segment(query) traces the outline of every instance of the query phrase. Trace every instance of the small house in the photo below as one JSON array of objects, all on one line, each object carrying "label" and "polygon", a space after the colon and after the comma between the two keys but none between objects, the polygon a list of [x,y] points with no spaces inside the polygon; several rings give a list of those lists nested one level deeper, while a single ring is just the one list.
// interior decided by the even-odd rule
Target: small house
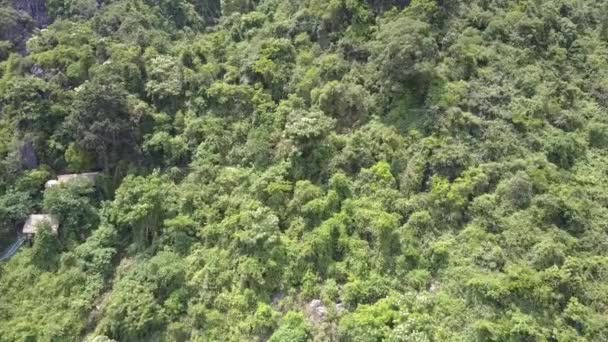
[{"label": "small house", "polygon": [[49,225],[53,233],[56,234],[58,233],[59,223],[58,219],[55,216],[46,214],[34,214],[29,216],[25,223],[23,227],[23,233],[26,237],[31,238],[36,234],[39,227],[46,223]]}]

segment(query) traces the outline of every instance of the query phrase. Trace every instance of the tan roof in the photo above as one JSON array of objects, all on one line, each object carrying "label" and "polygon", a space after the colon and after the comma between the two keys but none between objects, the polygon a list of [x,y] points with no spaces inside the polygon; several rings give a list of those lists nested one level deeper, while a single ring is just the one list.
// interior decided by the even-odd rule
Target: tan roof
[{"label": "tan roof", "polygon": [[57,185],[62,184],[73,181],[84,181],[94,183],[96,178],[100,174],[97,172],[88,172],[90,173],[73,174],[69,174],[59,175],[56,180],[50,180],[46,182],[45,187],[50,188]]},{"label": "tan roof", "polygon": [[60,184],[75,180],[84,180],[94,182],[96,177],[100,174],[97,172],[89,172],[91,173],[71,174],[60,175],[56,178]]},{"label": "tan roof", "polygon": [[35,234],[40,226],[46,222],[51,225],[52,232],[57,233],[59,225],[59,221],[56,217],[52,215],[42,214],[35,214],[29,216],[23,228],[23,234]]}]

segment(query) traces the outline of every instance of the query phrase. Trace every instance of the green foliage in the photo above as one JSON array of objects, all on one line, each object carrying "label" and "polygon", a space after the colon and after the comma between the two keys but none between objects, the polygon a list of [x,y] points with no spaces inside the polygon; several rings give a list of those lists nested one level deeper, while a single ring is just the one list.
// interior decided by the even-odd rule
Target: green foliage
[{"label": "green foliage", "polygon": [[284,317],[279,327],[270,338],[269,341],[274,342],[289,342],[287,341],[302,342],[309,341],[311,337],[310,327],[301,313],[292,312],[288,312]]},{"label": "green foliage", "polygon": [[[606,341],[608,297],[608,187],[605,182],[608,165],[608,28],[605,2],[588,0],[470,1],[400,0],[224,0],[148,0],[126,1],[53,0],[46,3],[53,23],[29,36],[37,22],[9,1],[0,1],[0,246],[13,244],[29,214],[55,214],[61,222],[58,237],[45,227],[0,268],[0,341]],[[94,186],[71,180],[45,190],[45,183],[61,174],[101,170]]]},{"label": "green foliage", "polygon": [[313,102],[317,104],[322,111],[332,117],[336,118],[340,122],[339,127],[356,127],[367,121],[369,112],[369,104],[365,102],[369,99],[369,95],[363,87],[359,85],[345,84],[335,81],[333,81],[326,84],[323,88],[313,91]]},{"label": "green foliage", "polygon": [[178,61],[168,56],[159,56],[152,59],[147,65],[148,69],[147,72],[149,80],[145,85],[148,96],[160,103],[175,103],[178,99],[182,92],[183,75],[180,67]]},{"label": "green foliage", "polygon": [[116,190],[115,197],[110,209],[110,219],[122,233],[133,238],[134,242],[140,247],[144,247],[148,245],[160,234],[163,222],[172,210],[172,193],[174,190],[171,184],[167,182],[156,173],[146,177],[137,177],[129,176],[123,180],[120,188]]},{"label": "green foliage", "polygon": [[99,223],[98,213],[92,202],[90,197],[93,192],[91,185],[86,182],[75,182],[66,186],[60,185],[46,190],[44,196],[43,205],[44,211],[56,216],[61,221],[61,235],[64,240],[83,241]]},{"label": "green foliage", "polygon": [[342,318],[340,326],[340,338],[352,341],[379,341],[388,339],[390,334],[390,326],[393,325],[398,313],[393,308],[389,299],[385,299],[371,306],[365,305],[358,307],[356,311]]},{"label": "green foliage", "polygon": [[558,136],[553,138],[549,141],[549,145],[547,157],[553,163],[563,168],[568,169],[572,167],[576,161],[576,159],[581,153],[582,148],[580,143],[572,136]]},{"label": "green foliage", "polygon": [[137,123],[137,118],[130,115],[128,99],[128,94],[118,81],[120,80],[108,77],[104,79],[94,79],[88,82],[78,89],[78,94],[72,108],[70,116],[66,121],[70,134],[74,137],[75,146],[93,155],[97,163],[107,170],[125,153],[136,148],[137,136],[137,129],[132,125]]},{"label": "green foliage", "polygon": [[608,125],[595,123],[590,125],[589,132],[589,141],[590,145],[596,147],[600,148],[604,148],[608,146]]},{"label": "green foliage", "polygon": [[53,0],[48,3],[49,14],[53,17],[58,18],[58,17],[73,18],[89,18],[93,16],[97,8],[97,4],[96,1],[90,0]]},{"label": "green foliage", "polygon": [[93,163],[91,156],[84,151],[79,149],[75,144],[70,144],[65,152],[65,160],[68,165],[69,171],[78,172],[83,172],[88,171],[91,167]]},{"label": "green foliage", "polygon": [[48,224],[39,226],[37,232],[32,251],[32,263],[41,269],[48,271],[56,269],[60,250],[60,247],[56,237]]}]

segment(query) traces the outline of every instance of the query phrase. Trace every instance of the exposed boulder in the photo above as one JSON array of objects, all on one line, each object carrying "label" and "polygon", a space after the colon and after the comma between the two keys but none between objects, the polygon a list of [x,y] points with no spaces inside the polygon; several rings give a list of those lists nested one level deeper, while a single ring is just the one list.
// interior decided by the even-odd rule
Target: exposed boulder
[{"label": "exposed boulder", "polygon": [[308,305],[308,311],[310,318],[314,323],[318,324],[324,321],[327,315],[327,307],[323,304],[321,300],[317,299],[313,299]]},{"label": "exposed boulder", "polygon": [[30,69],[30,73],[34,76],[40,78],[41,78],[45,75],[45,71],[44,70],[40,65],[36,64],[34,64]]}]

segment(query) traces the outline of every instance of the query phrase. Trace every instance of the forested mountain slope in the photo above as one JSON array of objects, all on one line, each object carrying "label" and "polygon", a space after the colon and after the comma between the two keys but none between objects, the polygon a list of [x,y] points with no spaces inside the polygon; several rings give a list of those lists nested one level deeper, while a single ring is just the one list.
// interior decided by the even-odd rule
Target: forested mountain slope
[{"label": "forested mountain slope", "polygon": [[[36,341],[608,341],[608,0],[173,0],[47,0],[49,27],[33,32],[26,49],[19,49],[16,36],[0,36],[0,147],[0,247],[11,244],[29,214],[48,213],[60,218],[59,235],[42,226],[32,244],[0,267],[0,342]],[[95,186],[73,181],[44,190],[44,183],[58,174],[101,171]],[[13,1],[0,5],[0,28],[13,27],[16,12]]]}]

